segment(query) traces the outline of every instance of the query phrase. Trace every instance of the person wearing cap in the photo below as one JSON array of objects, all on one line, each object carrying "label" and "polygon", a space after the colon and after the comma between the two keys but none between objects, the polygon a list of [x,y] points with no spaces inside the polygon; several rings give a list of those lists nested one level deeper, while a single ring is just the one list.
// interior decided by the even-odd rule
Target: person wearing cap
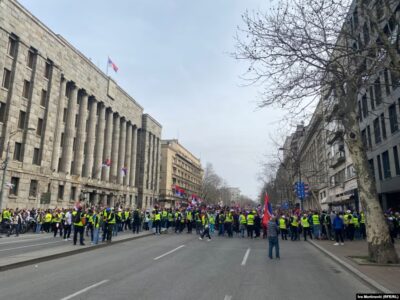
[{"label": "person wearing cap", "polygon": [[276,220],[276,216],[272,215],[268,223],[267,228],[267,235],[269,243],[269,258],[273,260],[273,248],[275,248],[275,257],[280,260],[279,245],[279,241],[278,237],[279,231],[278,226]]},{"label": "person wearing cap", "polygon": [[302,227],[304,239],[304,241],[307,241],[307,235],[309,235],[310,239],[313,239],[311,233],[310,224],[308,219],[307,214],[304,214],[300,221]]}]

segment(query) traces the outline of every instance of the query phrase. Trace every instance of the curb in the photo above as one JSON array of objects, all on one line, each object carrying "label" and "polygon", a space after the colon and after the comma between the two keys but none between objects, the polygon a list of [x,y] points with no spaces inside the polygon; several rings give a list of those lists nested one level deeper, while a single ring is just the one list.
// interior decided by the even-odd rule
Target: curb
[{"label": "curb", "polygon": [[124,239],[113,241],[110,243],[105,243],[97,245],[93,245],[88,247],[83,248],[79,248],[75,250],[67,251],[46,256],[29,259],[22,261],[0,266],[0,272],[4,272],[4,271],[13,269],[37,263],[53,260],[59,258],[71,256],[80,253],[82,253],[110,246],[121,243],[138,239],[145,237],[152,236],[154,233],[148,233],[138,236],[134,236]]},{"label": "curb", "polygon": [[338,263],[343,267],[362,281],[379,292],[382,293],[388,293],[392,294],[393,292],[380,284],[357,269],[330,252],[322,247],[318,245],[314,242],[310,240],[308,240],[308,242],[325,254],[333,260]]}]

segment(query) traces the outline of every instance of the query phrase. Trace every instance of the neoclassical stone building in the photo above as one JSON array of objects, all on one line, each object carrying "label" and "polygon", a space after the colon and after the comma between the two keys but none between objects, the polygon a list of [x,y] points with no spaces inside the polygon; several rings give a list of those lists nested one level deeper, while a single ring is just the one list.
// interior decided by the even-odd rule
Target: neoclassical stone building
[{"label": "neoclassical stone building", "polygon": [[72,206],[78,199],[93,204],[135,206],[148,206],[158,197],[160,158],[161,125],[150,116],[143,113],[143,108],[128,94],[81,53],[60,36],[54,33],[14,0],[0,0],[0,144],[1,161],[6,159],[7,147],[9,143],[9,156],[2,207],[53,207]]}]

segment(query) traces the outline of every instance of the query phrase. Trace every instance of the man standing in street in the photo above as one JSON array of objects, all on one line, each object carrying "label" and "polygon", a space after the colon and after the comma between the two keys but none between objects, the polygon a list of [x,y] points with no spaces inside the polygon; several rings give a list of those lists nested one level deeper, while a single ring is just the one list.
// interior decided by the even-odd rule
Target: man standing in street
[{"label": "man standing in street", "polygon": [[279,248],[278,229],[278,225],[277,225],[275,216],[272,216],[267,226],[267,235],[269,242],[269,258],[273,260],[273,248],[275,248],[275,255],[277,259],[280,259]]},{"label": "man standing in street", "polygon": [[83,220],[85,219],[84,216],[84,212],[83,214],[82,209],[79,205],[78,210],[73,212],[73,217],[74,231],[73,242],[76,246],[78,233],[80,234],[80,245],[86,245],[83,243],[84,235],[84,225]]}]

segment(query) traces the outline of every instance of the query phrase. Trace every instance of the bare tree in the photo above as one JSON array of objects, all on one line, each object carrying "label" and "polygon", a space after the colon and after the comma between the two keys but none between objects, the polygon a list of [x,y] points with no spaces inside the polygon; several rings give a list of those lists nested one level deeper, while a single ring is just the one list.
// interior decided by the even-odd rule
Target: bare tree
[{"label": "bare tree", "polygon": [[389,235],[388,227],[379,204],[374,178],[367,162],[367,157],[360,132],[357,111],[357,101],[371,88],[380,88],[379,73],[387,69],[391,74],[393,88],[398,86],[399,70],[399,0],[356,0],[352,1],[336,0],[280,0],[276,7],[267,12],[246,13],[242,16],[246,27],[238,32],[236,58],[249,61],[250,65],[247,79],[254,83],[263,83],[261,107],[274,104],[287,109],[294,114],[304,111],[317,100],[322,99],[326,113],[331,119],[340,121],[345,131],[345,141],[348,147],[357,173],[361,202],[366,212],[367,239],[370,259],[380,263],[395,263],[399,260]]}]

